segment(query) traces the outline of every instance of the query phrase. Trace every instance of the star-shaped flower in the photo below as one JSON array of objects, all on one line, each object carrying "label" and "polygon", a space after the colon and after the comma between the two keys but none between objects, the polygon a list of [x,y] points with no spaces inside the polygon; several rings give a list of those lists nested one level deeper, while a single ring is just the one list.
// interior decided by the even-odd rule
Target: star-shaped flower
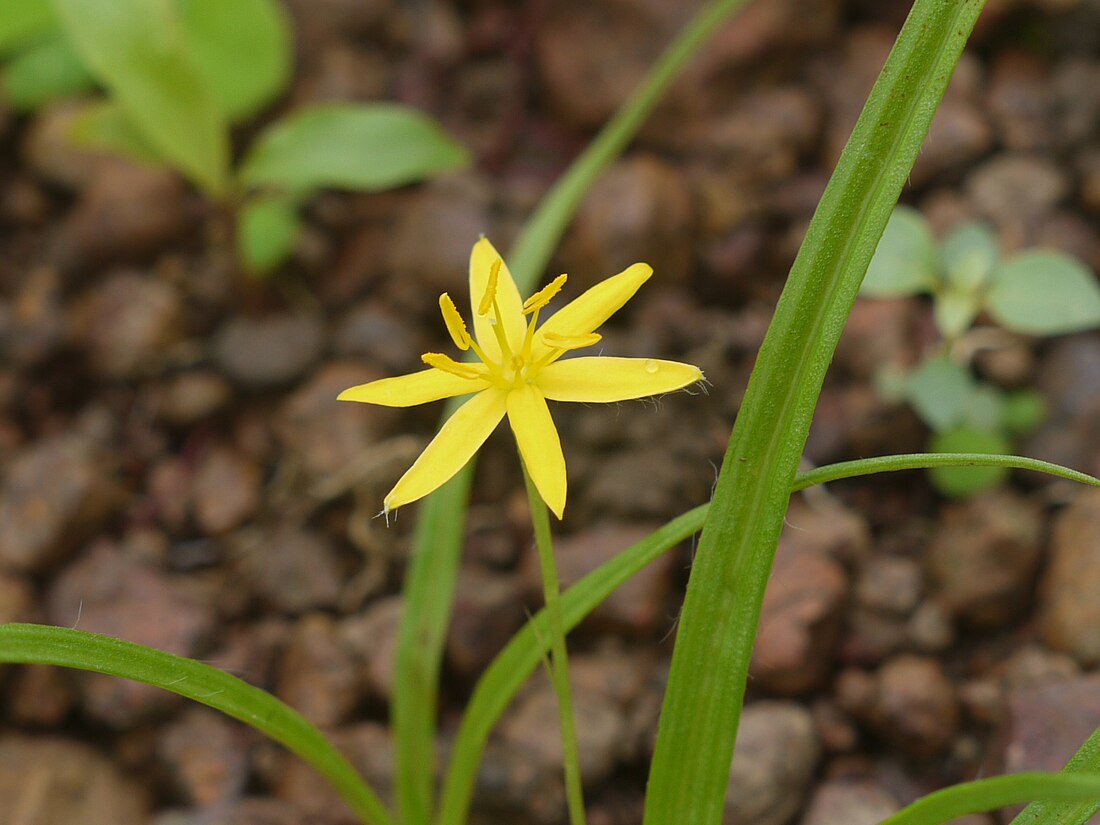
[{"label": "star-shaped flower", "polygon": [[405,408],[440,399],[476,393],[449,418],[429,445],[383,500],[387,512],[426,496],[454,476],[471,458],[507,413],[524,463],[541,497],[560,520],[564,512],[567,485],[565,459],[546,401],[613,402],[666,393],[703,380],[703,372],[693,365],[664,360],[597,356],[561,359],[566,353],[595,344],[602,337],[594,331],[628,301],[653,272],[649,265],[638,263],[593,287],[538,326],[539,314],[567,281],[564,274],[523,302],[506,265],[489,240],[481,238],[472,249],[469,278],[474,330],[472,337],[452,300],[446,292],[438,299],[446,327],[457,348],[473,351],[479,361],[458,362],[439,352],[421,356],[428,369],[408,375],[382,379],[343,391],[338,399]]}]

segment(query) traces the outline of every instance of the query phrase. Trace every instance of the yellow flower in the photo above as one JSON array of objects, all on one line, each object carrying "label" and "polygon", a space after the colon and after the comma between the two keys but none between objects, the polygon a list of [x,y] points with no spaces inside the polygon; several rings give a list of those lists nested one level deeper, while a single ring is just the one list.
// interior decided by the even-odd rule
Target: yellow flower
[{"label": "yellow flower", "polygon": [[445,292],[438,300],[446,327],[457,348],[474,352],[479,361],[458,362],[440,353],[426,353],[421,358],[430,368],[413,374],[383,379],[343,391],[338,398],[400,408],[442,399],[476,393],[450,417],[429,445],[383,500],[387,512],[426,496],[454,476],[467,463],[507,413],[524,463],[541,497],[560,520],[566,503],[566,469],[560,441],[546,401],[611,402],[644,397],[679,389],[704,379],[696,366],[665,360],[610,357],[580,357],[558,360],[567,352],[594,344],[602,338],[594,331],[628,301],[653,272],[647,264],[637,264],[591,288],[538,326],[539,312],[559,292],[567,277],[562,275],[524,302],[503,260],[487,239],[481,238],[472,249],[469,278],[474,330],[472,337],[452,300]]}]

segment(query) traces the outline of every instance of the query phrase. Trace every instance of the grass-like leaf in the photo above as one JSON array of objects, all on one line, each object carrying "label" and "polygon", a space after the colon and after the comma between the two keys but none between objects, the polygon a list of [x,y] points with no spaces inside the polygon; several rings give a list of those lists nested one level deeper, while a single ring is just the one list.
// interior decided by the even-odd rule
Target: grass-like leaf
[{"label": "grass-like leaf", "polygon": [[1034,772],[1001,776],[955,785],[926,795],[881,822],[880,825],[939,825],[969,814],[993,811],[1003,807],[1033,800],[1043,800],[1049,803],[1082,805],[1100,799],[1100,774],[1088,775],[1055,774]]},{"label": "grass-like leaf", "polygon": [[264,691],[211,666],[114,638],[72,629],[24,624],[0,625],[0,662],[58,665],[125,678],[159,687],[209,706],[245,723],[284,745],[311,765],[331,784],[366,825],[395,825],[384,805],[347,761],[316,728],[290,707]]},{"label": "grass-like leaf", "polygon": [[[1100,796],[1095,796],[1090,799],[1071,801],[1049,798],[1031,803],[1013,820],[1012,825],[1085,825],[1100,809]],[[1087,774],[1100,775],[1100,727],[1087,740],[1063,768],[1062,774]]]},{"label": "grass-like leaf", "polygon": [[192,58],[175,3],[170,0],[52,0],[63,31],[93,75],[108,90],[136,128],[164,157],[210,195],[216,197],[225,193],[229,156],[228,127],[215,97]]},{"label": "grass-like leaf", "polygon": [[981,0],[917,0],[857,123],[809,227],[756,362],[731,438],[696,555],[680,620],[647,791],[644,825],[712,824],[721,821],[728,774],[763,597],[792,484],[828,364],[867,267],[982,5]]}]

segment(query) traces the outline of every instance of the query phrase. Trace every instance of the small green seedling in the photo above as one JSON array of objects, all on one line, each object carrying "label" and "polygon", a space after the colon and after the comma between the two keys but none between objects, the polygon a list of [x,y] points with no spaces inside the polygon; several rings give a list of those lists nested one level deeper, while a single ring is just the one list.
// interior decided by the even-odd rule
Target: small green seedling
[{"label": "small green seedling", "polygon": [[250,271],[267,272],[291,255],[300,228],[300,206],[322,187],[378,192],[468,164],[470,155],[425,114],[395,103],[324,104],[302,108],[268,127],[247,147],[239,164],[231,164],[230,129],[250,119],[280,96],[290,78],[292,46],[288,18],[277,0],[0,0],[0,57],[7,60],[0,88],[14,109],[31,110],[51,101],[103,88],[105,96],[86,103],[71,134],[77,143],[178,170],[211,198],[235,210],[239,256]]},{"label": "small green seedling", "polygon": [[[910,372],[881,374],[879,388],[887,397],[908,402],[933,432],[929,448],[933,452],[1009,453],[1014,439],[1038,427],[1046,411],[1042,397],[1032,390],[1007,391],[975,376],[970,360],[975,322],[984,316],[1009,332],[1035,336],[1054,336],[1100,327],[1100,289],[1092,272],[1077,259],[1053,250],[1029,250],[1002,260],[994,234],[985,226],[974,222],[957,228],[938,245],[925,219],[915,210],[899,206],[891,217],[868,270],[861,292],[865,297],[884,298],[926,294],[932,295],[934,324],[943,337],[942,347]],[[947,495],[960,497],[1001,484],[1008,470],[1002,467],[943,467],[929,470],[934,486]]]}]

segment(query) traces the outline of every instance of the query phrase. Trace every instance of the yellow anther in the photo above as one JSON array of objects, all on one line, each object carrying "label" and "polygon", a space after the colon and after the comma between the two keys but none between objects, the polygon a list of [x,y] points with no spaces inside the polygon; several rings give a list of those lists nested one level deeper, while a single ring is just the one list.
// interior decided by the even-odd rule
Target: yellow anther
[{"label": "yellow anther", "polygon": [[470,347],[472,341],[465,324],[453,301],[447,293],[443,293],[439,299],[439,305],[447,330],[455,344],[461,351],[467,351]]},{"label": "yellow anther", "polygon": [[499,274],[502,266],[502,260],[498,258],[491,266],[485,291],[478,308],[478,314],[481,316],[486,316],[492,307],[495,300]]},{"label": "yellow anther", "polygon": [[524,314],[529,314],[544,307],[559,293],[566,282],[567,278],[567,274],[561,274],[548,285],[528,298],[524,304],[522,310]]},{"label": "yellow anther", "polygon": [[603,337],[596,332],[580,335],[561,335],[548,330],[541,334],[543,342],[550,347],[562,350],[573,350],[590,346],[600,341]]},{"label": "yellow anther", "polygon": [[457,362],[444,354],[428,352],[422,355],[421,360],[427,365],[431,367],[464,379],[476,379],[482,377],[482,371],[474,365]]},{"label": "yellow anther", "polygon": [[523,357],[519,355],[513,355],[510,363],[513,370],[519,372],[525,366],[525,361]]}]

